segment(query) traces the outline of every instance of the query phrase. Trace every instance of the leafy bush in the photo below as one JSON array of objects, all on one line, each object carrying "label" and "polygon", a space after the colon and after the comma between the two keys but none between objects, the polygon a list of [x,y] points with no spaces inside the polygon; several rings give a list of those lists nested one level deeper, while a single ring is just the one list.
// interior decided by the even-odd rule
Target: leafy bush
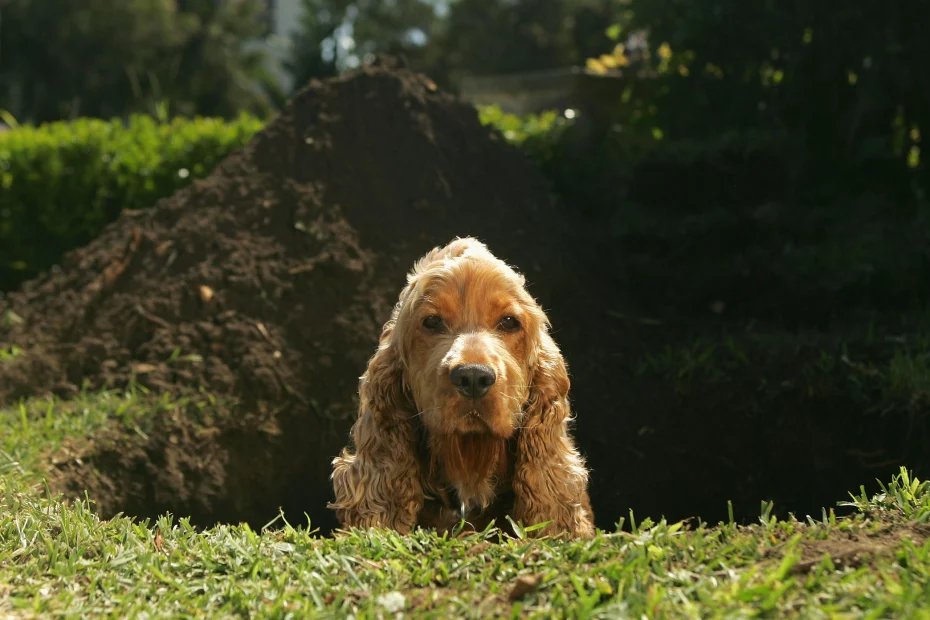
[{"label": "leafy bush", "polygon": [[930,45],[915,16],[924,4],[919,0],[903,0],[892,10],[876,0],[852,4],[823,0],[801,0],[786,10],[784,3],[713,0],[707,3],[684,3],[679,0],[631,0],[623,20],[608,31],[618,44],[612,53],[590,60],[587,67],[599,73],[649,73],[655,86],[632,112],[617,102],[617,121],[629,127],[644,119],[668,141],[712,142],[720,136],[764,132],[795,144],[791,152],[769,152],[782,160],[791,177],[783,183],[793,191],[816,201],[869,192],[893,195],[898,202],[910,199],[912,185],[930,189],[929,167],[921,161],[921,130],[930,125],[930,101],[923,69]]},{"label": "leafy bush", "polygon": [[160,123],[147,116],[133,116],[128,122],[82,119],[71,123],[57,122],[37,127],[22,127],[0,134],[0,290],[8,290],[55,264],[65,252],[89,242],[124,209],[146,208],[209,172],[232,151],[246,143],[261,126],[261,121],[244,115],[232,122],[201,118]]},{"label": "leafy bush", "polygon": [[528,141],[551,138],[553,133],[566,126],[564,117],[554,110],[547,111],[539,114],[519,116],[503,112],[499,106],[483,106],[478,109],[480,121],[484,124],[493,126],[501,132],[507,140],[519,145]]}]

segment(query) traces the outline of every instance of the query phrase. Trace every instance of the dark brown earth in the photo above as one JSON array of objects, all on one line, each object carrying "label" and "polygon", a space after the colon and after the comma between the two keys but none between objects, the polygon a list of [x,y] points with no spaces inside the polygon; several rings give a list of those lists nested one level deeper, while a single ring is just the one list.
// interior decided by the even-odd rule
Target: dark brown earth
[{"label": "dark brown earth", "polygon": [[[895,553],[904,539],[917,547],[923,546],[930,537],[930,526],[917,522],[902,522],[879,517],[878,521],[863,520],[853,520],[846,523],[850,526],[832,532],[830,538],[809,539],[801,542],[799,548],[800,554],[798,562],[792,565],[790,571],[796,574],[805,574],[815,569],[827,556],[836,568],[858,568]],[[762,554],[766,563],[781,563],[791,543],[783,539],[788,537],[782,533],[771,535],[779,540],[779,544],[768,548]],[[798,523],[794,525],[793,536],[808,529],[809,525]]]},{"label": "dark brown earth", "polygon": [[831,539],[807,541],[801,547],[801,561],[793,566],[791,570],[795,573],[806,573],[815,568],[826,556],[830,557],[834,565],[839,568],[849,567],[857,568],[873,559],[893,554],[899,546],[902,539],[906,539],[918,547],[923,546],[930,537],[930,527],[919,523],[887,525],[877,531],[867,534],[847,531]]},{"label": "dark brown earth", "polygon": [[[680,309],[665,302],[643,309],[635,303],[695,279],[669,269],[639,281],[633,276],[650,272],[636,248],[615,247],[595,223],[578,221],[552,201],[544,181],[519,152],[479,122],[475,109],[437,90],[427,78],[381,64],[308,87],[248,147],[228,158],[209,176],[143,213],[125,213],[91,244],[68,255],[61,265],[0,302],[0,349],[15,344],[27,352],[0,366],[0,406],[48,391],[68,398],[82,389],[145,387],[155,395],[170,391],[180,402],[136,433],[118,424],[57,454],[53,485],[75,496],[87,491],[104,516],[122,512],[145,517],[169,511],[199,524],[246,521],[261,527],[283,508],[290,523],[302,523],[304,512],[324,531],[335,524],[328,509],[330,461],[344,444],[355,411],[357,383],[411,263],[426,251],[457,236],[474,235],[527,275],[530,290],[548,310],[571,370],[578,439],[593,469],[591,496],[599,526],[609,528],[631,508],[641,516],[724,518],[731,498],[738,519],[755,519],[761,499],[774,499],[777,507],[815,514],[864,482],[890,476],[909,457],[901,418],[866,411],[849,391],[810,390],[799,370],[819,360],[817,347],[793,351],[786,361],[711,378],[697,372],[692,379],[640,372],[645,354],[688,345],[692,336],[688,322],[641,322],[633,316]],[[847,380],[840,366],[832,371],[838,385]]]}]

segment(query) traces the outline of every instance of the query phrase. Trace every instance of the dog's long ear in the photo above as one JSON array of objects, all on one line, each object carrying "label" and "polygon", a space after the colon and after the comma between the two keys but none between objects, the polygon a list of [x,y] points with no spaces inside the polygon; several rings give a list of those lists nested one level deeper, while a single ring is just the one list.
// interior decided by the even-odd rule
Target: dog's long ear
[{"label": "dog's long ear", "polygon": [[416,408],[407,395],[403,382],[403,366],[398,354],[393,318],[383,330],[379,347],[360,382],[360,403],[359,416],[351,431],[355,454],[346,448],[333,462],[333,481],[335,501],[330,504],[343,527],[386,527],[405,533],[415,527],[424,499],[420,475],[420,464],[416,452],[416,435],[411,420]]},{"label": "dog's long ear", "polygon": [[583,461],[567,429],[571,414],[568,396],[570,383],[565,362],[558,347],[549,334],[543,321],[534,335],[535,343],[531,357],[532,369],[529,396],[525,409],[524,422],[518,434],[514,487],[515,497],[514,518],[528,526],[551,520],[551,525],[537,532],[545,534],[567,534],[574,537],[593,535],[593,517],[587,492],[588,474]]}]

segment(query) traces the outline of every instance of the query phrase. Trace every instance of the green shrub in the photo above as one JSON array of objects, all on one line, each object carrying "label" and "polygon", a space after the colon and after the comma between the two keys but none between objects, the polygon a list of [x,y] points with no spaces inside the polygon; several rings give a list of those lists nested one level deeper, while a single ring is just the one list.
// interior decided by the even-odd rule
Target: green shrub
[{"label": "green shrub", "polygon": [[128,122],[81,119],[70,123],[58,122],[36,127],[22,127],[0,134],[0,290],[9,290],[57,263],[65,252],[89,242],[124,209],[143,209],[210,172],[223,158],[247,142],[261,126],[261,121],[244,115],[232,122],[201,118],[160,123],[147,116],[134,116]]},{"label": "green shrub", "polygon": [[628,75],[634,72],[654,76],[647,95],[613,103],[617,123],[651,125],[668,140],[711,144],[724,134],[737,135],[753,132],[776,135],[798,145],[779,165],[794,171],[782,184],[796,196],[816,201],[832,199],[842,192],[852,197],[870,192],[893,196],[896,202],[922,198],[930,188],[930,167],[921,156],[921,135],[930,124],[930,93],[923,78],[930,41],[917,15],[926,4],[923,0],[900,0],[891,12],[878,0],[852,3],[827,0],[802,0],[793,3],[732,0],[685,2],[678,0],[630,0],[623,3],[628,9],[608,33],[618,42],[613,51],[588,61],[588,68],[601,74]]},{"label": "green shrub", "polygon": [[501,132],[508,141],[518,145],[538,143],[541,141],[551,143],[552,139],[560,130],[566,126],[566,119],[556,111],[552,110],[536,114],[520,116],[503,112],[499,106],[492,105],[478,107],[480,121],[484,124],[493,126]]}]

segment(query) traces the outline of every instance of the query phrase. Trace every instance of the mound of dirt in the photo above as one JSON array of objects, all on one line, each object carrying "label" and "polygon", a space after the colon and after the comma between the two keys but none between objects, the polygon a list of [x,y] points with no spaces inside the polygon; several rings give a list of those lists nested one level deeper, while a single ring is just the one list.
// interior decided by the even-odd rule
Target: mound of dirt
[{"label": "mound of dirt", "polygon": [[0,367],[0,405],[48,391],[68,397],[82,388],[122,388],[134,384],[183,396],[207,392],[231,403],[204,419],[188,407],[156,421],[146,440],[114,432],[98,437],[86,451],[62,458],[59,487],[72,492],[87,488],[104,515],[122,511],[148,516],[167,510],[199,522],[268,520],[281,506],[310,514],[317,525],[331,526],[329,462],[342,446],[355,412],[357,383],[412,262],[428,249],[459,236],[474,235],[527,274],[533,292],[545,302],[572,277],[572,268],[558,250],[564,237],[544,182],[517,151],[480,123],[474,109],[441,92],[426,78],[381,62],[335,80],[312,83],[292,99],[282,114],[241,151],[229,157],[211,175],[144,212],[125,213],[90,245],[67,256],[62,265],[1,302],[0,348],[16,344],[27,353]]}]

